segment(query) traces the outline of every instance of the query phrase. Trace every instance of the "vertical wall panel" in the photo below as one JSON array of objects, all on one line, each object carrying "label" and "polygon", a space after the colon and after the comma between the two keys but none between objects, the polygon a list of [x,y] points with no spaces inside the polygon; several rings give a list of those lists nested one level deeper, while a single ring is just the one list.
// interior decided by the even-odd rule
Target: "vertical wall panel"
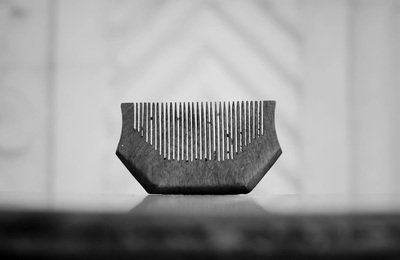
[{"label": "vertical wall panel", "polygon": [[349,67],[348,51],[349,43],[349,17],[347,1],[322,1],[313,0],[303,2],[302,10],[303,10],[305,47],[304,61],[305,77],[304,107],[302,112],[304,116],[301,128],[304,139],[304,153],[301,158],[305,163],[303,183],[306,193],[349,193],[352,174],[350,167],[351,160],[350,133],[348,89]]},{"label": "vertical wall panel", "polygon": [[[400,46],[400,28],[400,2],[398,1],[393,5],[394,17],[394,22],[395,28],[394,33],[395,33],[392,46],[394,54],[394,59],[392,64],[393,68],[392,71],[394,74],[394,80],[393,84],[394,88],[394,92],[392,98],[394,111],[392,112],[396,115],[400,109],[400,88],[397,86],[400,86]],[[400,133],[400,117],[395,115],[394,125],[395,125],[392,129],[394,133],[393,138],[394,140],[392,144],[395,149],[393,156],[395,165],[394,168],[394,172],[396,176],[394,182],[399,188],[400,184],[400,175],[395,173],[400,173],[400,160],[397,159],[400,158],[400,135],[397,133]]]},{"label": "vertical wall panel", "polygon": [[353,37],[354,45],[353,49],[354,77],[353,95],[354,115],[354,149],[355,156],[354,160],[357,183],[355,188],[356,192],[366,192],[377,193],[396,192],[398,188],[397,183],[393,181],[398,173],[394,170],[397,159],[395,159],[396,149],[395,141],[398,134],[394,132],[398,114],[394,107],[397,101],[394,97],[399,86],[395,84],[393,76],[394,72],[393,68],[395,56],[395,48],[399,48],[395,43],[395,12],[393,7],[394,1],[355,1],[353,7],[354,22]]},{"label": "vertical wall panel", "polygon": [[49,58],[49,2],[44,0],[36,1],[0,1],[0,191],[39,191],[44,192],[49,189],[49,163],[48,159],[49,145],[48,139],[49,133],[49,87],[48,74]]},{"label": "vertical wall panel", "polygon": [[106,1],[79,0],[57,1],[57,67],[56,90],[56,143],[57,147],[56,160],[55,192],[69,192],[92,193],[108,192],[121,193],[144,191],[118,159],[115,154],[121,127],[121,119],[120,102],[116,102],[114,94],[114,84],[109,81],[109,73],[106,62],[107,51],[105,47],[107,37],[111,37],[104,28],[108,21],[106,18],[109,11]]}]

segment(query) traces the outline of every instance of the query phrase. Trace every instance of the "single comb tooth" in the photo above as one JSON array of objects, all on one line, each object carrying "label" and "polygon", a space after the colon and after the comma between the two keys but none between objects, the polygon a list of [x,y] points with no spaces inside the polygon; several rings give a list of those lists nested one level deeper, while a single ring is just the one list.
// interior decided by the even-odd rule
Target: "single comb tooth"
[{"label": "single comb tooth", "polygon": [[156,147],[154,148],[157,149],[155,141],[155,133],[156,135],[155,128],[155,104],[154,101],[151,105],[152,107],[151,112],[151,116],[150,120],[151,124],[151,141],[152,139],[151,144],[152,144]]},{"label": "single comb tooth", "polygon": [[206,155],[205,160],[209,160],[211,158],[210,155],[210,129],[209,112],[209,104],[210,103],[206,102]]},{"label": "single comb tooth", "polygon": [[151,104],[149,103],[147,103],[147,140],[151,145]]},{"label": "single comb tooth", "polygon": [[231,118],[231,106],[229,101],[228,104],[228,131],[227,135],[228,147],[228,159],[232,159],[233,157],[232,147],[231,130],[232,123]]},{"label": "single comb tooth", "polygon": [[146,129],[146,141],[151,144],[151,125],[150,121],[151,115],[151,107],[147,101],[146,104],[146,115],[145,119]]},{"label": "single comb tooth", "polygon": [[218,121],[217,106],[217,102],[214,102],[214,133],[215,151],[214,149],[215,160],[218,161],[219,159],[219,140]]},{"label": "single comb tooth", "polygon": [[142,130],[143,128],[143,110],[142,103],[138,104],[140,105],[139,108],[140,108],[139,115],[139,123],[138,130],[142,138],[143,136]]},{"label": "single comb tooth", "polygon": [[160,129],[161,139],[160,147],[161,145],[160,153],[165,159],[165,132],[166,132],[164,116],[164,104],[162,101],[161,106],[161,125]]},{"label": "single comb tooth", "polygon": [[227,126],[226,109],[226,105],[224,101],[223,104],[223,131],[224,149],[224,159],[228,159],[228,148],[227,131]]},{"label": "single comb tooth", "polygon": [[213,105],[211,101],[210,103],[210,127],[211,133],[210,137],[211,141],[210,146],[211,144],[211,151],[210,160],[215,160],[215,146],[214,141],[215,137],[214,124],[215,126],[214,120]]},{"label": "single comb tooth", "polygon": [[[157,128],[158,126],[159,128],[159,125],[157,121],[157,111],[156,109],[157,105],[155,102],[155,107],[154,114],[155,114],[153,119],[154,123],[155,130],[154,133],[157,134],[155,133],[159,132]],[[158,136],[156,134],[155,138],[154,145],[155,150],[160,154],[160,147],[157,141],[158,140]]]},{"label": "single comb tooth", "polygon": [[168,159],[169,157],[169,123],[168,108],[168,104],[166,101],[165,106],[165,111],[164,109],[165,117],[165,152],[165,158]]},{"label": "single comb tooth", "polygon": [[249,122],[249,118],[250,114],[249,113],[249,103],[250,102],[246,101],[246,127],[245,131],[246,135],[245,142],[246,147],[249,143],[250,139]]},{"label": "single comb tooth", "polygon": [[267,118],[264,118],[265,117],[269,116],[267,115],[269,114],[264,115],[265,112],[268,111],[268,105],[267,101],[263,101],[263,118],[263,122],[262,126],[263,132],[264,134],[264,129],[266,129],[268,122],[268,120],[264,120]]},{"label": "single comb tooth", "polygon": [[260,133],[260,137],[263,133],[262,130],[263,114],[262,109],[263,109],[262,105],[262,101],[259,101],[258,104],[258,129],[260,130],[258,130]]},{"label": "single comb tooth", "polygon": [[240,151],[240,144],[241,146],[240,139],[240,128],[241,124],[240,117],[240,104],[238,100],[236,103],[236,112],[235,110],[236,116],[236,153],[239,153]]},{"label": "single comb tooth", "polygon": [[196,155],[196,148],[197,144],[196,133],[196,126],[195,109],[194,102],[192,102],[191,105],[192,110],[191,114],[192,120],[192,160],[195,160],[197,158]]},{"label": "single comb tooth", "polygon": [[235,102],[232,102],[232,137],[233,145],[232,154],[231,152],[232,158],[233,158],[237,151],[237,141],[236,137],[237,122],[236,111]]},{"label": "single comb tooth", "polygon": [[160,141],[160,117],[159,108],[159,104],[157,101],[156,106],[156,121],[155,119],[156,127],[156,148],[159,152],[161,151],[160,146],[161,148]]},{"label": "single comb tooth", "polygon": [[135,116],[134,127],[137,132],[138,130],[138,104],[136,101],[135,106]]},{"label": "single comb tooth", "polygon": [[179,135],[178,141],[179,139],[178,148],[178,160],[183,160],[183,154],[182,143],[183,139],[182,136],[183,132],[182,115],[182,105],[180,101],[179,104],[179,113],[178,122],[179,128],[177,132],[178,132],[178,137]]},{"label": "single comb tooth", "polygon": [[146,142],[148,141],[147,128],[147,102],[144,102],[143,105],[143,137],[144,137]]},{"label": "single comb tooth", "polygon": [[166,136],[165,150],[166,156],[167,159],[171,159],[170,145],[171,139],[170,133],[171,133],[170,125],[171,123],[170,114],[168,108],[168,104],[166,101],[165,108],[165,118],[166,122],[165,124],[166,132],[165,136]]},{"label": "single comb tooth", "polygon": [[255,114],[254,112],[255,116],[254,122],[255,126],[255,138],[258,138],[259,136],[258,128],[259,122],[258,105],[258,101],[255,101],[254,103],[255,109],[254,107]]},{"label": "single comb tooth", "polygon": [[181,155],[181,160],[186,160],[185,143],[186,145],[185,136],[185,123],[184,125],[185,119],[184,120],[185,115],[184,110],[184,103],[182,104],[180,103],[180,127],[181,135],[180,133],[181,139],[180,145]]},{"label": "single comb tooth", "polygon": [[240,117],[239,102],[236,102],[235,105],[235,134],[236,132],[235,140],[235,144],[234,142],[235,148],[235,153],[239,153],[240,137]]},{"label": "single comb tooth", "polygon": [[184,160],[188,161],[187,148],[187,135],[188,137],[187,128],[187,119],[186,108],[186,104],[184,101],[183,106],[183,120],[181,118],[181,121],[183,121],[183,161]]},{"label": "single comb tooth", "polygon": [[200,160],[201,158],[201,153],[200,146],[201,142],[200,137],[200,117],[199,104],[200,103],[196,102],[196,143],[197,145],[196,158]]},{"label": "single comb tooth", "polygon": [[133,109],[132,117],[133,123],[133,129],[136,130],[136,124],[135,121],[136,123],[136,118],[135,114],[136,114],[135,104],[134,103],[132,107]]},{"label": "single comb tooth", "polygon": [[203,102],[201,102],[201,124],[200,122],[201,130],[201,153],[202,159],[205,159],[205,155],[206,151],[205,146],[205,131],[204,114],[204,109]]},{"label": "single comb tooth", "polygon": [[143,108],[141,118],[142,123],[141,127],[142,131],[141,130],[142,134],[142,137],[145,138],[146,138],[145,133],[145,103],[143,103]]},{"label": "single comb tooth", "polygon": [[224,144],[223,139],[223,133],[224,129],[223,129],[222,112],[222,105],[220,101],[219,104],[219,114],[218,112],[219,118],[219,148],[220,146],[219,157],[220,161],[222,161],[224,160],[223,149]]},{"label": "single comb tooth", "polygon": [[250,104],[250,128],[249,126],[250,132],[250,141],[248,142],[252,142],[252,141],[254,138],[254,126],[253,122],[254,118],[253,113],[253,101],[251,101]]},{"label": "single comb tooth", "polygon": [[219,149],[219,124],[218,109],[218,105],[216,101],[214,104],[214,122],[215,140],[215,160],[219,161],[220,160]]},{"label": "single comb tooth", "polygon": [[191,161],[192,161],[192,133],[191,122],[192,124],[191,117],[191,106],[189,101],[188,106],[188,138],[188,160]]},{"label": "single comb tooth", "polygon": [[260,123],[261,128],[261,132],[262,136],[264,134],[264,130],[265,128],[264,123],[266,123],[266,120],[264,118],[264,113],[266,110],[267,102],[265,101],[260,101],[262,102],[261,113],[261,125]]},{"label": "single comb tooth", "polygon": [[262,134],[261,130],[262,118],[262,101],[257,101],[258,105],[258,112],[257,110],[258,117],[257,128],[258,136],[261,136]]},{"label": "single comb tooth", "polygon": [[147,140],[151,145],[151,105],[148,101],[147,106],[147,127],[146,125],[147,129]]},{"label": "single comb tooth", "polygon": [[177,104],[175,101],[174,106],[174,158],[175,160],[179,160],[178,155],[178,145],[179,141],[178,132],[178,113]]},{"label": "single comb tooth", "polygon": [[148,102],[147,105],[147,140],[151,145],[151,103]]},{"label": "single comb tooth", "polygon": [[147,136],[147,103],[144,103],[143,106],[143,127],[142,125],[143,129],[143,135],[145,139],[145,141],[148,141]]},{"label": "single comb tooth", "polygon": [[140,109],[139,102],[137,102],[136,105],[136,114],[137,112],[136,121],[137,121],[136,124],[136,131],[140,133]]},{"label": "single comb tooth", "polygon": [[242,101],[241,106],[241,151],[245,150],[244,149],[245,143],[245,138],[246,140],[245,135],[245,108],[244,101]]},{"label": "single comb tooth", "polygon": [[169,117],[169,125],[170,131],[169,136],[170,134],[169,143],[169,148],[170,160],[172,160],[174,159],[173,154],[174,138],[173,119],[173,106],[172,102],[170,102]]},{"label": "single comb tooth", "polygon": [[172,154],[173,160],[176,160],[177,157],[176,152],[176,146],[177,140],[176,131],[177,125],[176,121],[177,117],[177,108],[176,103],[172,103],[173,108],[172,111],[172,116],[171,120],[172,126],[172,145],[171,150],[172,148]]},{"label": "single comb tooth", "polygon": [[147,103],[147,137],[148,135],[147,140],[149,144],[152,144],[152,116],[151,103]]}]

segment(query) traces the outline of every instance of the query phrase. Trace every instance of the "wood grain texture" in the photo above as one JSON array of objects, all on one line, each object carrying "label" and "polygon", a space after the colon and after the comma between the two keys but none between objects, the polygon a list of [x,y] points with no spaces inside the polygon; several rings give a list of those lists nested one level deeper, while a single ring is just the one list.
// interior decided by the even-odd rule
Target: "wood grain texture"
[{"label": "wood grain texture", "polygon": [[140,104],[140,112],[136,103],[121,103],[123,121],[121,137],[116,154],[132,174],[148,193],[161,194],[237,194],[250,192],[262,178],[282,153],[275,130],[274,116],[276,101],[249,101],[238,103],[233,102],[199,103],[187,103],[188,113],[186,113],[186,104],[168,103],[164,104],[144,103],[143,111]]}]

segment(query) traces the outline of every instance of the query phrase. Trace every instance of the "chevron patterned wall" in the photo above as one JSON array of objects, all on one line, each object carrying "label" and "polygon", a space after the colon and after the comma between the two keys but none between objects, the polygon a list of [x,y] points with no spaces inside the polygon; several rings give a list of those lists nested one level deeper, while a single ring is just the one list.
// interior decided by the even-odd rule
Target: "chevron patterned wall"
[{"label": "chevron patterned wall", "polygon": [[[231,1],[228,5],[227,1],[173,1],[133,1],[111,2],[107,15],[107,33],[109,37],[107,58],[110,65],[110,85],[114,88],[116,100],[133,101],[188,101],[273,100],[277,100],[278,106],[276,118],[279,137],[285,154],[271,171],[271,177],[276,183],[274,190],[283,190],[296,193],[301,189],[297,174],[300,138],[296,129],[299,110],[302,71],[300,65],[301,37],[297,1],[288,1],[284,3],[260,1]],[[293,148],[285,149],[286,144]],[[120,131],[117,126],[115,135]]]},{"label": "chevron patterned wall", "polygon": [[[396,116],[398,91],[399,57],[400,21],[399,0],[336,1],[298,0],[106,0],[0,0],[0,191],[32,191],[101,193],[145,193],[114,154],[121,130],[120,102],[131,102],[277,100],[276,118],[278,137],[284,153],[252,194],[259,195],[275,193],[283,194],[383,192],[396,192],[400,179],[395,173],[400,169],[398,161],[400,140],[396,134],[400,124]],[[370,117],[378,119],[376,124],[370,124]]]}]

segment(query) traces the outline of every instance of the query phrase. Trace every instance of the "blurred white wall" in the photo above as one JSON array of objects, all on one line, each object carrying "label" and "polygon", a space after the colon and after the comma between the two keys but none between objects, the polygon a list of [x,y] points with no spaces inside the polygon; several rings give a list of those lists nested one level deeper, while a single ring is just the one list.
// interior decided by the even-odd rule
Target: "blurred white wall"
[{"label": "blurred white wall", "polygon": [[278,136],[283,150],[283,155],[251,194],[397,193],[400,182],[399,117],[395,114],[399,110],[400,56],[400,1],[390,0],[192,0],[0,0],[0,191],[27,191],[101,193],[146,193],[114,155],[121,129],[120,103],[139,101],[194,101],[277,100],[276,120]]}]

